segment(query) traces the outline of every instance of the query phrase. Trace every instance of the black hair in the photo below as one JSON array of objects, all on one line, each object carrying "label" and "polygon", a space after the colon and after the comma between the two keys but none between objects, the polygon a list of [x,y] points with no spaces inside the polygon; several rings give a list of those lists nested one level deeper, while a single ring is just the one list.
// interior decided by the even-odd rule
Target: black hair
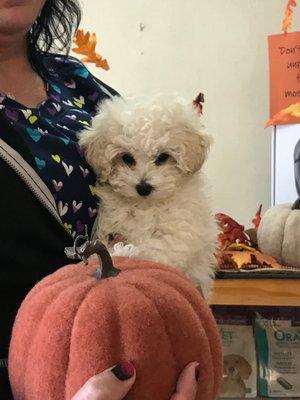
[{"label": "black hair", "polygon": [[77,29],[81,20],[81,9],[78,0],[46,0],[41,12],[29,31],[27,35],[27,50],[29,60],[34,70],[42,76],[44,75],[43,67],[41,59],[41,55],[46,54],[50,52],[57,51],[66,55],[69,53],[74,33]]}]

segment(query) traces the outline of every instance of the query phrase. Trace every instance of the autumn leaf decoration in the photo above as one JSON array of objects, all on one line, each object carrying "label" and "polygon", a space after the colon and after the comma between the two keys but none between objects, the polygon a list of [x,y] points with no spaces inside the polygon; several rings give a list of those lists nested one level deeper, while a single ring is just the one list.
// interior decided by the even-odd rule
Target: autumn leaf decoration
[{"label": "autumn leaf decoration", "polygon": [[257,231],[261,221],[262,205],[263,204],[261,204],[258,209],[256,213],[254,219],[253,217],[252,222],[256,231]]},{"label": "autumn leaf decoration", "polygon": [[230,245],[234,243],[249,245],[251,245],[249,238],[245,233],[245,229],[243,225],[241,225],[231,217],[223,213],[219,213],[215,216],[221,230],[218,239],[222,250],[225,250]]},{"label": "autumn leaf decoration", "polygon": [[226,214],[220,213],[216,214],[216,220],[218,221],[221,232],[219,235],[219,244],[220,248],[217,257],[219,269],[224,270],[257,270],[269,268],[270,269],[279,269],[283,267],[272,257],[261,252],[257,249],[255,244],[250,237],[250,231],[254,231],[255,235],[261,221],[262,205],[260,205],[252,221],[254,228],[246,231],[243,225],[241,225],[236,221]]},{"label": "autumn leaf decoration", "polygon": [[92,63],[99,67],[105,70],[109,70],[109,66],[107,60],[103,58],[100,54],[96,53],[97,38],[95,33],[90,34],[88,30],[85,34],[83,30],[78,30],[75,35],[74,39],[74,43],[77,47],[72,48],[73,52],[86,56],[80,60],[83,62]]},{"label": "autumn leaf decoration", "polygon": [[267,268],[280,269],[281,265],[272,257],[261,252],[253,249],[252,251],[247,250],[241,251],[224,251],[219,257],[218,262],[222,269],[248,270],[255,269],[263,269]]},{"label": "autumn leaf decoration", "polygon": [[285,34],[287,34],[288,28],[289,30],[292,24],[293,11],[294,13],[293,7],[296,7],[297,5],[297,1],[295,0],[288,0],[288,1],[285,12],[285,16],[282,23],[282,29]]},{"label": "autumn leaf decoration", "polygon": [[290,123],[290,124],[299,122],[300,114],[300,103],[295,103],[282,110],[277,113],[265,124],[265,128],[274,125],[282,124],[286,123]]}]

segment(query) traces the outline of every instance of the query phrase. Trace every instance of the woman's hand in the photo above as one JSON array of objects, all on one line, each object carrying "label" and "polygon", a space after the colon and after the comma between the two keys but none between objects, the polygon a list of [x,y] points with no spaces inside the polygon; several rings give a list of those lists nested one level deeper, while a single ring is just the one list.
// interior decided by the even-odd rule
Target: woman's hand
[{"label": "woman's hand", "polygon": [[199,374],[199,364],[196,362],[192,362],[185,367],[181,374],[177,383],[176,391],[170,400],[195,400],[197,394]]},{"label": "woman's hand", "polygon": [[[126,395],[134,384],[136,376],[135,369],[131,363],[124,362],[93,377],[87,381],[87,382],[71,400],[122,400]],[[187,365],[180,376],[177,384],[176,393],[172,396],[170,400],[195,400],[198,386],[197,382],[199,374],[198,369],[198,363],[194,362]]]},{"label": "woman's hand", "polygon": [[135,370],[132,364],[127,362],[123,362],[89,379],[81,389],[76,394],[71,400],[120,400],[124,398],[134,383],[136,376]]}]

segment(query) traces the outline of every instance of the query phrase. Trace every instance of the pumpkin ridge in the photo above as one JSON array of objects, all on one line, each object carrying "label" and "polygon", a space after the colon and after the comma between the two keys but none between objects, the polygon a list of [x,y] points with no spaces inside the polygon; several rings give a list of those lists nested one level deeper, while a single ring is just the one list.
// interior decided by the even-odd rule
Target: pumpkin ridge
[{"label": "pumpkin ridge", "polygon": [[[118,288],[115,284],[115,279],[116,279],[121,276],[119,274],[117,277],[113,278],[109,278],[109,280],[107,280],[107,286],[110,286],[110,291],[109,289],[110,294],[114,293],[114,296],[110,296],[116,300],[112,303],[113,314],[114,316],[113,320],[118,331],[122,333],[122,326],[121,324],[119,314],[120,316],[119,310],[118,303],[117,299],[121,296],[118,296]],[[121,340],[120,339],[117,345],[114,340],[114,346],[110,347],[116,349],[115,354],[121,354],[120,350],[124,349],[123,348]],[[122,286],[121,282],[119,280],[119,285]]]},{"label": "pumpkin ridge", "polygon": [[281,258],[280,262],[283,262],[283,256],[284,240],[285,236],[286,238],[287,221],[291,213],[290,211],[289,214],[288,213],[287,217],[284,222],[284,228],[283,226],[282,236],[280,242],[280,250]]},{"label": "pumpkin ridge", "polygon": [[[185,298],[187,298],[190,305],[193,309],[196,315],[201,319],[201,323],[205,331],[210,331],[210,330],[207,323],[207,318],[206,320],[205,315],[200,313],[200,307],[197,307],[191,296],[189,296],[189,293],[182,291],[184,290],[177,289],[178,293],[179,293]],[[218,382],[215,378],[215,367],[213,361],[212,363],[212,368],[214,373],[212,375],[214,390],[216,396],[217,394],[216,392],[218,387]],[[210,341],[210,336],[207,336],[208,338],[209,347],[211,351],[211,355],[212,353],[213,348],[212,346],[216,343],[214,339]],[[170,282],[169,284],[173,289],[174,287]]]},{"label": "pumpkin ridge", "polygon": [[[194,296],[192,296],[190,292],[181,287],[175,287],[174,282],[171,278],[167,283],[170,286],[184,298],[187,299],[188,303],[190,304],[197,316],[201,319],[201,323],[205,331],[210,331],[208,324],[207,316],[203,313],[199,312],[201,311],[201,306],[196,304]],[[211,350],[211,354],[212,354],[213,346],[215,347],[215,342],[216,344],[215,338],[210,338],[210,336],[208,336],[209,342],[209,346]],[[213,374],[215,395],[217,395],[218,381],[219,379],[220,381],[219,373],[217,379],[215,379],[215,374]],[[215,368],[214,363],[212,363],[212,367],[214,371]],[[180,281],[182,283],[186,280],[184,279]],[[204,301],[206,304],[206,300],[203,299],[203,303]],[[201,296],[200,292],[198,296]],[[169,272],[167,271],[162,271],[165,272]],[[197,290],[196,288],[195,286],[195,290]],[[155,279],[155,277],[152,278]],[[222,373],[222,371],[219,372]]]},{"label": "pumpkin ridge", "polygon": [[[112,295],[112,293],[117,291],[116,288],[113,288],[114,284],[110,277],[102,280],[93,277],[94,284],[86,294],[82,301],[77,308],[77,311],[74,317],[70,337],[69,357],[69,361],[71,356],[73,352],[72,348],[76,347],[76,343],[74,346],[74,341],[76,336],[74,333],[74,328],[80,320],[80,315],[85,305],[91,301],[90,298],[94,296],[95,292],[99,291],[101,286],[105,283],[106,286],[104,290],[105,292],[109,293],[110,297],[115,299],[117,295]],[[116,322],[117,330],[121,331],[120,323],[118,313],[116,310],[116,302],[114,301],[110,303],[110,304],[114,311],[114,318],[111,319]],[[122,349],[121,341],[117,346],[114,336],[113,341],[113,347],[111,344],[110,348],[114,350],[115,355],[111,353],[111,357],[115,359],[117,354],[123,354],[119,351]],[[65,381],[65,399],[67,399],[67,390],[69,389],[67,385],[67,381],[69,376],[70,366],[70,361],[68,365],[66,372]],[[103,291],[103,286],[100,290]]]},{"label": "pumpkin ridge", "polygon": [[[175,286],[174,282],[171,275],[167,273],[173,271],[163,270],[160,272],[165,276],[164,278],[165,280],[167,275],[170,279],[167,281],[167,285],[173,289],[185,299],[186,299],[188,304],[192,307],[196,315],[200,318],[203,329],[207,332],[211,330],[209,327],[209,322],[208,317],[205,313],[201,313],[201,304],[197,305],[195,302],[195,298],[188,291],[181,287]],[[217,395],[218,383],[221,378],[220,376],[222,372],[221,369],[218,373],[217,377],[213,373],[214,385],[214,389],[215,395]],[[212,355],[213,353],[212,349],[216,347],[215,346],[216,341],[214,337],[212,338],[208,335],[208,341],[210,350]],[[190,281],[180,274],[177,276],[182,279],[177,283],[186,283],[186,281]],[[212,359],[212,368],[215,374],[215,367]],[[155,280],[157,278],[154,276],[150,277],[150,269],[148,276]],[[206,300],[201,298],[206,304]],[[199,292],[199,296],[201,296]]]},{"label": "pumpkin ridge", "polygon": [[[33,295],[27,298],[29,299],[40,293],[41,291],[49,288],[53,288],[58,284],[62,282],[67,282],[69,285],[78,283],[78,284],[86,282],[91,279],[92,279],[92,276],[88,276],[88,275],[84,274],[80,275],[81,280],[79,280],[79,276],[72,275],[68,276],[64,276],[60,279],[56,281],[47,283],[47,284],[36,287],[36,290],[32,293],[29,292],[28,295],[30,294]],[[75,282],[73,284],[72,282],[73,278]],[[85,277],[86,279],[83,278]]]},{"label": "pumpkin ridge", "polygon": [[[27,354],[30,355],[32,346],[35,342],[36,337],[39,335],[39,332],[44,321],[47,311],[54,303],[55,302],[59,300],[59,298],[63,296],[66,291],[70,290],[70,287],[68,286],[60,292],[58,292],[54,299],[48,304],[43,313],[41,319],[37,325],[37,329],[35,329],[35,333],[32,337],[31,343],[28,349],[28,350]],[[24,384],[25,388],[24,393],[26,393],[26,382],[27,380],[26,375],[26,371],[25,373]],[[25,367],[27,372],[27,367],[28,361],[30,357],[27,357]],[[90,290],[90,288],[88,288],[88,290],[84,292],[83,297],[84,298],[86,292]],[[74,289],[74,288],[75,287],[71,288]],[[83,283],[85,282],[80,282]]]},{"label": "pumpkin ridge", "polygon": [[[44,314],[48,311],[46,310],[51,306],[51,302],[49,305],[49,302],[44,309],[42,313],[42,318],[38,321],[37,322],[33,331],[37,332],[36,333],[35,335],[31,336],[31,340],[28,349],[29,350],[25,352],[24,366],[24,370],[27,371],[27,365],[31,347],[40,328],[41,322],[42,324]],[[24,303],[22,308],[24,308],[24,304],[26,304],[28,308],[28,303],[32,302],[32,300],[35,300],[35,296],[40,294],[40,291],[34,293],[30,292],[29,293],[26,297],[24,301],[26,301],[26,303]],[[23,391],[25,394],[26,380],[26,371],[23,377],[23,381],[22,385],[23,387]],[[59,296],[61,292],[57,292],[56,294],[55,292],[53,299],[52,298],[50,302],[56,301]],[[69,289],[68,285],[63,291]],[[19,313],[21,309],[20,309],[17,314],[16,321]],[[50,285],[46,287],[44,287],[45,289],[50,287]],[[62,279],[60,282],[61,283]]]},{"label": "pumpkin ridge", "polygon": [[161,320],[163,325],[166,336],[168,340],[171,344],[170,348],[173,361],[175,366],[178,366],[177,361],[174,350],[174,346],[172,345],[168,331],[163,318],[154,299],[148,296],[143,290],[143,288],[138,287],[138,285],[134,283],[127,282],[127,286],[131,287],[137,290],[139,294],[139,295],[143,296],[151,302],[151,304],[153,304],[157,314]]},{"label": "pumpkin ridge", "polygon": [[290,231],[294,231],[294,238],[297,242],[298,247],[299,249],[299,244],[297,240],[299,236],[297,237],[296,233],[299,232],[299,219],[300,218],[296,218],[296,212],[298,217],[299,217],[300,213],[300,209],[292,209],[288,215],[285,222],[284,231],[281,250],[282,260],[285,264],[291,267],[295,267],[297,263],[299,252],[295,253],[296,252],[295,247],[295,241],[291,240],[290,235]]},{"label": "pumpkin ridge", "polygon": [[74,335],[74,327],[76,318],[81,307],[87,299],[89,295],[92,291],[93,289],[97,289],[97,285],[98,281],[94,282],[93,283],[83,295],[81,300],[77,306],[76,308],[76,312],[72,321],[72,326],[70,330],[70,341],[68,355],[68,359],[65,377],[64,380],[64,398],[66,398],[66,384],[69,373],[70,361],[70,355],[72,343],[72,338]]},{"label": "pumpkin ridge", "polygon": [[[174,349],[176,349],[176,343],[174,344],[171,339],[171,337],[165,324],[165,321],[158,309],[158,306],[154,298],[150,298],[143,292],[148,289],[148,285],[153,286],[149,281],[145,284],[138,284],[131,282],[126,283],[133,286],[139,290],[139,292],[149,299],[152,303],[161,319],[168,338],[171,345],[172,353],[175,364],[177,367],[178,362],[175,356]],[[198,315],[195,310],[187,299],[178,291],[172,287],[172,291],[173,290],[182,297],[182,303],[190,309],[198,320]],[[202,319],[201,322],[199,320],[199,328],[201,327],[204,334],[204,338],[207,343],[207,347],[210,349],[211,347],[209,341],[205,332],[206,332],[202,324]],[[212,388],[209,399],[213,399],[213,394],[215,391],[215,381]],[[209,364],[213,372],[214,371],[213,364],[213,360],[211,355]],[[198,361],[196,360],[190,360],[193,361]]]},{"label": "pumpkin ridge", "polygon": [[[118,301],[117,301],[120,297],[118,288],[115,284],[114,281],[111,281],[110,284],[114,289],[114,294],[115,292],[114,299],[115,297],[116,301],[113,302],[114,318],[115,325],[116,325],[118,330],[121,334],[120,336],[121,338],[122,332],[122,327],[120,315],[120,311],[118,303]],[[119,350],[123,350],[125,348],[124,347],[121,340],[118,341],[118,345],[117,347],[114,342],[114,348],[118,348],[117,354],[121,354]],[[120,287],[122,286],[120,283]]]},{"label": "pumpkin ridge", "polygon": [[[258,229],[258,244],[261,251],[274,257],[279,263],[283,264],[282,253],[282,243],[284,238],[284,234],[286,223],[288,217],[291,212],[287,204],[282,204],[272,207],[267,210],[262,219]],[[270,228],[269,220],[272,221]],[[274,248],[277,250],[274,253]]]}]

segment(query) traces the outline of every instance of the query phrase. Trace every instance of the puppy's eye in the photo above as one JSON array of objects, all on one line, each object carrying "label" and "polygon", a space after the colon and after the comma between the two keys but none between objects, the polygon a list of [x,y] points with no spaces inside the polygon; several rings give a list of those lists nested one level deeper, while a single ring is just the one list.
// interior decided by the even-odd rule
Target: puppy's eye
[{"label": "puppy's eye", "polygon": [[160,153],[162,154],[159,154],[155,160],[155,164],[158,166],[161,165],[166,162],[169,158],[169,154],[165,153]]},{"label": "puppy's eye", "polygon": [[122,159],[125,164],[131,167],[132,165],[133,167],[136,163],[134,158],[130,153],[126,153],[122,155]]}]

